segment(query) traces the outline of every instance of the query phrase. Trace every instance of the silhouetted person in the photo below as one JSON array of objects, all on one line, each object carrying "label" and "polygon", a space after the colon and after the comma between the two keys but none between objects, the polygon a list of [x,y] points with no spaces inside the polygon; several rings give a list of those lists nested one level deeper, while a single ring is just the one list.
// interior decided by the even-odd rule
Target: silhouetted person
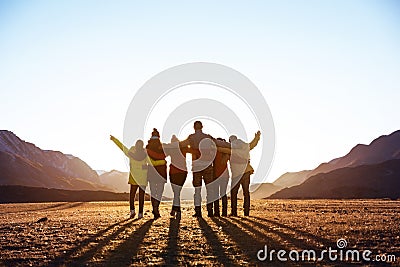
[{"label": "silhouetted person", "polygon": [[162,165],[149,165],[148,172],[148,179],[150,186],[151,196],[151,200],[153,211],[152,211],[155,219],[160,217],[159,207],[161,199],[163,194],[164,188],[167,178],[167,168],[165,160],[166,155],[165,154],[162,147],[162,143],[160,141],[160,135],[157,129],[154,128],[150,138],[146,147],[147,153],[150,159],[154,161],[164,160],[165,163]]},{"label": "silhouetted person", "polygon": [[179,140],[174,134],[171,138],[171,144],[176,144],[176,147],[170,147],[165,146],[165,150],[166,154],[170,156],[171,162],[169,172],[170,181],[174,196],[172,208],[171,212],[171,216],[177,218],[181,218],[181,213],[180,196],[183,185],[185,183],[187,175],[186,160],[185,156],[190,150],[186,147],[179,147]]},{"label": "silhouetted person", "polygon": [[[208,216],[213,217],[213,200],[216,200],[214,189],[211,185],[214,176],[213,169],[213,161],[216,153],[215,140],[211,135],[202,132],[203,124],[199,121],[194,121],[194,127],[195,133],[188,136],[186,140],[180,142],[180,146],[185,147],[189,146],[192,154],[193,185],[195,188],[194,198],[195,212],[194,217],[201,217],[201,188],[203,179],[206,186],[207,196],[207,206]],[[224,145],[224,143],[219,140],[218,145]],[[200,154],[200,144],[202,149]],[[228,142],[226,146],[230,146]]]},{"label": "silhouetted person", "polygon": [[[143,211],[145,192],[148,181],[147,177],[148,171],[148,164],[151,162],[147,155],[146,151],[143,146],[144,145],[142,140],[137,140],[134,146],[129,149],[121,143],[118,139],[111,135],[110,134],[110,139],[123,151],[125,155],[129,157],[130,161],[130,166],[129,179],[128,183],[130,184],[130,218],[135,218],[135,207],[134,202],[136,193],[139,188],[139,212],[138,217],[139,219],[143,217]],[[165,164],[165,160],[152,162],[156,165],[159,164]]]},{"label": "silhouetted person", "polygon": [[[226,193],[227,187],[229,180],[229,174],[228,170],[227,165],[230,155],[226,153],[224,153],[217,151],[213,164],[214,176],[214,181],[217,195],[218,199],[214,201],[214,216],[220,216],[219,202],[222,198],[222,216],[227,216],[227,197]],[[217,140],[226,141],[221,138],[217,138]]]},{"label": "silhouetted person", "polygon": [[242,186],[244,201],[243,208],[244,206],[244,215],[249,217],[250,209],[250,194],[249,190],[250,180],[250,175],[254,173],[254,170],[250,164],[250,151],[257,145],[260,138],[261,133],[258,131],[255,135],[254,139],[249,143],[247,143],[239,139],[235,135],[230,136],[229,140],[231,144],[231,149],[222,148],[218,148],[219,152],[231,153],[230,162],[232,177],[231,200],[231,216],[237,216],[237,197],[240,186]]}]

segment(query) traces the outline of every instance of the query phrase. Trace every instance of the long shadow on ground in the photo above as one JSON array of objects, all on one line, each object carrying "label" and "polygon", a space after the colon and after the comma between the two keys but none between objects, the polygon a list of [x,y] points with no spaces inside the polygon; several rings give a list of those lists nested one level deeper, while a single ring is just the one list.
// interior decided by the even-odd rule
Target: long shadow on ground
[{"label": "long shadow on ground", "polygon": [[103,266],[126,266],[134,263],[134,257],[137,255],[139,248],[151,227],[154,221],[153,219],[152,219],[142,224],[137,230],[136,230],[122,243],[110,254],[106,256],[105,261],[100,264]]},{"label": "long shadow on ground", "polygon": [[255,266],[264,265],[283,266],[287,266],[296,265],[291,262],[287,262],[283,263],[278,261],[262,261],[258,260],[257,255],[258,251],[264,249],[265,245],[277,251],[281,249],[288,250],[284,246],[276,241],[258,232],[255,233],[251,228],[249,232],[253,233],[253,236],[229,220],[221,217],[215,217],[211,219],[238,245],[238,246],[244,255],[246,255],[250,265],[257,265]]},{"label": "long shadow on ground", "polygon": [[262,221],[281,228],[285,228],[296,233],[300,236],[307,237],[305,238],[311,239],[320,244],[322,244],[326,247],[331,246],[333,247],[336,246],[336,241],[334,241],[324,238],[320,236],[317,236],[311,233],[289,226],[286,225],[275,221],[260,217],[254,216],[251,217],[246,220],[250,220],[255,223],[254,219],[257,220]]},{"label": "long shadow on ground", "polygon": [[169,229],[167,247],[166,251],[163,255],[164,260],[166,265],[175,266],[179,264],[179,262],[177,258],[179,250],[178,249],[179,230],[180,224],[180,218],[176,219],[172,218],[170,218]]},{"label": "long shadow on ground", "polygon": [[267,225],[261,223],[255,220],[244,217],[239,219],[240,218],[233,218],[231,217],[230,219],[238,224],[239,224],[250,231],[252,231],[258,234],[258,235],[267,237],[266,235],[256,229],[255,227],[258,227],[260,229],[264,229],[268,232],[274,234],[278,236],[282,239],[292,244],[298,249],[312,249],[316,250],[317,248],[305,242],[294,235],[290,235],[290,234],[279,231]]},{"label": "long shadow on ground", "polygon": [[[127,227],[133,223],[133,221],[124,225],[130,219],[125,219],[108,226],[108,227],[85,239],[78,245],[70,249],[61,255],[55,258],[49,265],[52,266],[59,266],[68,262],[72,260],[75,261],[75,259],[72,259],[74,254],[82,250],[88,249],[90,244],[96,242],[98,238],[106,236],[104,237],[106,238],[101,241],[97,245],[90,249],[78,258],[81,261],[85,261],[95,254],[104,244],[110,240],[119,233],[121,232]],[[119,227],[117,231],[113,232],[111,235],[105,236],[105,234],[112,229]]]},{"label": "long shadow on ground", "polygon": [[197,218],[198,222],[203,233],[206,238],[209,245],[211,246],[214,256],[216,256],[219,262],[225,264],[223,265],[231,266],[235,266],[235,265],[231,258],[226,254],[225,250],[217,236],[212,229],[203,218]]}]

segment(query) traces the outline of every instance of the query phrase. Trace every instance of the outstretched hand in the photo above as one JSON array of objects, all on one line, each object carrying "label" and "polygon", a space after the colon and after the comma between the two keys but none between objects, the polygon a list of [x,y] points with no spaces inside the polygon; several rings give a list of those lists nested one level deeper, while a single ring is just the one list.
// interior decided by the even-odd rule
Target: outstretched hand
[{"label": "outstretched hand", "polygon": [[112,135],[110,135],[110,140],[115,140],[116,138]]},{"label": "outstretched hand", "polygon": [[261,133],[262,132],[258,131],[255,133],[255,137],[260,137]]}]

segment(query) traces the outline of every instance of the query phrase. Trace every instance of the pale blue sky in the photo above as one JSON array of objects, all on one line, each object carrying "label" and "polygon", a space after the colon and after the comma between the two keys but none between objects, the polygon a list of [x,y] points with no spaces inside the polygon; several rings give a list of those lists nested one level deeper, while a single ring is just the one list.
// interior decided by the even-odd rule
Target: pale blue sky
[{"label": "pale blue sky", "polygon": [[357,143],[368,143],[380,135],[390,133],[400,128],[400,2],[396,1],[205,1],[198,2],[174,1],[0,1],[0,128],[13,131],[22,138],[44,149],[58,150],[78,156],[95,169],[113,169],[126,170],[125,162],[119,152],[107,138],[110,133],[122,138],[125,113],[136,90],[147,80],[164,69],[180,64],[197,61],[215,62],[232,67],[250,78],[259,88],[269,105],[275,121],[277,141],[277,148],[273,167],[268,180],[272,181],[284,172],[314,168],[320,163],[345,154]]}]

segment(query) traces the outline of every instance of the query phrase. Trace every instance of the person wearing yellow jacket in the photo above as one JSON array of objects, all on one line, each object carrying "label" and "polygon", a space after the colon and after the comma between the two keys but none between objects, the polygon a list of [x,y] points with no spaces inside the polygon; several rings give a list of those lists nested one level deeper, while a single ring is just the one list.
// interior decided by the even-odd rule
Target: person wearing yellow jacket
[{"label": "person wearing yellow jacket", "polygon": [[143,212],[145,192],[147,185],[148,181],[147,177],[148,169],[148,165],[158,166],[159,165],[165,165],[167,161],[163,160],[153,160],[149,158],[144,148],[144,144],[142,140],[137,140],[134,146],[129,149],[124,145],[118,139],[111,135],[110,134],[110,139],[119,147],[130,160],[130,170],[128,183],[130,184],[130,218],[135,218],[135,208],[134,201],[137,190],[139,189],[139,210],[138,219],[143,218]]}]

